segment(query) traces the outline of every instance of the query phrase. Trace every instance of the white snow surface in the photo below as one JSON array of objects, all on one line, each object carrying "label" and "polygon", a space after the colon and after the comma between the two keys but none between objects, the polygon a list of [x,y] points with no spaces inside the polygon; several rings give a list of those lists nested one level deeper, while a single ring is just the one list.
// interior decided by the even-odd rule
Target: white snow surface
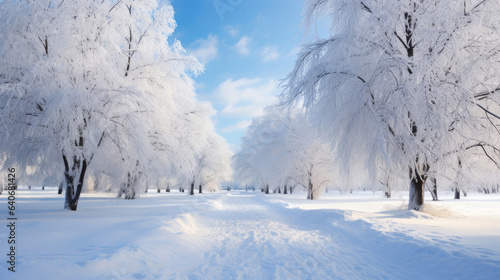
[{"label": "white snow surface", "polygon": [[53,190],[40,191],[18,191],[17,202],[16,254],[17,258],[15,274],[7,270],[7,201],[5,195],[0,196],[0,207],[2,218],[0,230],[0,279],[232,279],[500,279],[500,195],[471,194],[459,201],[452,200],[451,194],[444,194],[441,201],[428,203],[423,213],[404,210],[405,194],[389,200],[377,193],[327,194],[317,201],[306,201],[304,193],[289,195],[264,195],[259,192],[232,191],[191,196],[181,193],[148,193],[135,200],[122,200],[103,194],[83,194],[76,213],[62,209],[64,198]]}]

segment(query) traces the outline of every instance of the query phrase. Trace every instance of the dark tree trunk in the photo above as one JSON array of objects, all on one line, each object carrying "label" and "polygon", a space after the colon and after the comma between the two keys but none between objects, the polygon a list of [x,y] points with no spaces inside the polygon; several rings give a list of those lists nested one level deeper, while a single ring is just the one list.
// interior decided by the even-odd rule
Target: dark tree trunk
[{"label": "dark tree trunk", "polygon": [[391,198],[392,194],[391,185],[389,179],[390,178],[387,178],[385,186],[385,191],[384,193],[386,198]]},{"label": "dark tree trunk", "polygon": [[386,186],[385,194],[386,198],[391,198],[392,194],[391,196],[391,189],[386,187],[389,187],[387,186]]},{"label": "dark tree trunk", "polygon": [[[62,181],[59,186],[58,190],[58,194],[62,194],[63,191],[63,187],[64,181]],[[31,190],[31,187],[30,188]]]},{"label": "dark tree trunk", "polygon": [[129,172],[127,174],[127,181],[123,190],[122,191],[125,196],[124,198],[127,199],[135,199],[135,182],[136,184],[135,176]]},{"label": "dark tree trunk", "polygon": [[194,195],[194,180],[191,184],[190,189],[190,193],[188,194],[193,195]]},{"label": "dark tree trunk", "polygon": [[457,176],[457,180],[456,184],[457,184],[455,188],[454,199],[460,199],[460,188],[458,184],[459,184],[461,180],[462,168],[461,160],[459,157],[458,161],[458,165],[459,169]]},{"label": "dark tree trunk", "polygon": [[292,194],[293,194],[293,188],[294,187],[290,186],[289,193]]},{"label": "dark tree trunk", "polygon": [[281,188],[278,188],[278,193],[281,194]]},{"label": "dark tree trunk", "polygon": [[[427,178],[427,173],[428,167],[427,165],[422,169],[424,169],[421,175],[416,167],[415,171],[410,167],[410,184],[409,197],[408,210],[420,210],[424,202],[425,182]],[[414,55],[414,50],[416,42],[413,39],[413,32],[415,28],[415,22],[413,16],[410,12],[404,12],[405,26],[405,33],[406,44],[403,44],[406,49],[407,53],[407,57],[411,59]],[[408,116],[410,119],[411,130],[411,134],[413,137],[417,137],[417,126],[415,122],[411,119],[410,112],[408,112]],[[413,73],[413,71],[408,65],[408,71],[411,76]],[[412,176],[413,170],[416,173]],[[418,159],[415,161],[418,162]]]},{"label": "dark tree trunk", "polygon": [[199,193],[202,194],[202,186],[200,183],[199,188]]},{"label": "dark tree trunk", "polygon": [[408,210],[414,210],[419,211],[423,205],[424,203],[424,196],[426,176],[425,174],[420,174],[416,169],[415,172],[415,176],[411,176],[412,175],[411,168],[410,171],[411,181],[410,184],[409,201]]},{"label": "dark tree trunk", "polygon": [[288,188],[285,184],[284,189],[284,194],[288,194],[288,189],[287,191]]},{"label": "dark tree trunk", "polygon": [[313,187],[313,183],[312,185],[311,178],[310,180],[309,178],[308,189],[307,199],[314,200]]},{"label": "dark tree trunk", "polygon": [[167,185],[166,192],[170,192],[170,188],[168,184]]},{"label": "dark tree trunk", "polygon": [[430,192],[432,197],[433,201],[438,201],[437,185],[437,181],[436,178],[431,178],[431,182],[432,184],[429,189]]},{"label": "dark tree trunk", "polygon": [[270,186],[266,185],[265,194],[269,194],[269,187]]},{"label": "dark tree trunk", "polygon": [[392,187],[391,180],[389,174],[386,174],[385,184],[385,189],[384,194],[386,198],[391,198],[392,196]]},{"label": "dark tree trunk", "polygon": [[157,193],[160,193],[161,191],[160,187],[157,188]]},{"label": "dark tree trunk", "polygon": [[71,162],[69,162],[65,154],[62,155],[63,159],[65,168],[66,191],[65,200],[65,204],[64,208],[69,210],[76,211],[82,188],[86,172],[87,166],[87,162],[85,158],[81,159],[74,155]]}]

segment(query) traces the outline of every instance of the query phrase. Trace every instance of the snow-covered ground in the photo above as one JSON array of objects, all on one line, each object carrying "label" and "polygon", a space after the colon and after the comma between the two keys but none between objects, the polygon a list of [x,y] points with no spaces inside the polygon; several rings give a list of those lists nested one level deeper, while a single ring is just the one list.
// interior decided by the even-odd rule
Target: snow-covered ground
[{"label": "snow-covered ground", "polygon": [[15,273],[7,271],[7,203],[5,195],[0,196],[1,223],[0,232],[0,254],[4,260],[0,261],[0,279],[264,279],[500,279],[500,195],[471,194],[460,201],[452,200],[450,194],[442,194],[440,202],[430,202],[423,213],[404,210],[405,193],[386,200],[381,194],[359,193],[342,195],[330,193],[316,201],[307,201],[304,194],[284,195],[274,194],[265,196],[259,192],[235,191],[189,196],[184,193],[149,193],[136,200],[124,200],[101,194],[84,194],[80,201],[77,213],[63,210],[63,197],[50,190],[19,191],[17,199],[17,264]]}]

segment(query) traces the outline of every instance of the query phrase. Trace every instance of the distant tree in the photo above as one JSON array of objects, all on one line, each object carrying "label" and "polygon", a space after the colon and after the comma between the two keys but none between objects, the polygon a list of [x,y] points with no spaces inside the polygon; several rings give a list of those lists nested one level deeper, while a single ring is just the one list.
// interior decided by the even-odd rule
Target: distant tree
[{"label": "distant tree", "polygon": [[308,123],[303,113],[297,110],[292,112],[282,111],[277,108],[268,108],[264,117],[255,118],[248,129],[240,151],[234,156],[234,164],[236,172],[241,179],[248,183],[258,184],[264,186],[265,194],[269,193],[269,186],[275,189],[293,182],[303,186],[308,191],[307,199],[315,199],[319,197],[327,185],[332,182],[332,177],[335,173],[334,162],[334,157],[329,145],[316,136],[315,130]]},{"label": "distant tree", "polygon": [[[419,210],[424,202],[425,183],[430,174],[442,174],[445,165],[456,170],[456,161],[449,158],[476,144],[473,140],[487,140],[484,129],[488,124],[486,118],[499,118],[491,111],[498,108],[500,78],[499,33],[500,22],[496,20],[500,7],[496,1],[486,0],[446,1],[422,1],[406,0],[386,1],[364,0],[310,0],[306,2],[305,19],[310,23],[323,14],[331,19],[330,37],[304,46],[288,79],[282,98],[283,104],[294,104],[301,102],[319,126],[321,132],[329,138],[348,173],[359,174],[366,165],[373,179],[381,168],[391,173],[409,170],[410,188],[409,209]],[[480,149],[491,149],[489,145],[481,145]],[[402,177],[406,171],[395,176]]]},{"label": "distant tree", "polygon": [[221,183],[230,181],[232,176],[231,161],[231,153],[224,139],[214,133],[209,137],[206,145],[201,153],[199,154],[195,174],[195,181],[199,187],[197,192],[202,193],[203,188],[209,191],[214,191],[218,190]]}]

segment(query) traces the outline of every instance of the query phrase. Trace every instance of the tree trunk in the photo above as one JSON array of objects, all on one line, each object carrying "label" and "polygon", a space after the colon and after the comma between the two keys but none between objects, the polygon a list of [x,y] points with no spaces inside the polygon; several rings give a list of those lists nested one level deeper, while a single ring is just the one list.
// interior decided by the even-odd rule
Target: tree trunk
[{"label": "tree trunk", "polygon": [[[63,187],[64,181],[62,181],[59,186],[58,190],[58,194],[62,194],[63,191]],[[31,187],[30,188],[31,190]]]},{"label": "tree trunk", "polygon": [[167,185],[166,192],[170,192],[170,188],[168,183]]},{"label": "tree trunk", "polygon": [[191,184],[190,189],[190,195],[194,195],[194,180]]},{"label": "tree trunk", "polygon": [[385,193],[386,198],[391,198],[392,194],[391,196],[391,190],[390,186],[386,186]]},{"label": "tree trunk", "polygon": [[202,186],[200,183],[199,188],[199,194],[202,194]]},{"label": "tree trunk", "polygon": [[72,211],[76,211],[82,188],[86,172],[87,166],[87,162],[85,158],[82,159],[74,155],[71,162],[69,162],[64,152],[62,156],[64,163],[65,169],[66,191],[65,200],[65,204],[64,208]]},{"label": "tree trunk", "polygon": [[392,194],[391,186],[389,180],[389,178],[387,178],[385,186],[385,190],[384,195],[385,193],[386,198],[391,198]]},{"label": "tree trunk", "polygon": [[[426,176],[425,174],[420,174],[417,169],[416,171],[415,169],[415,175],[412,179],[411,177],[410,187],[409,198],[408,210],[413,210],[420,211],[424,203],[424,195]],[[411,168],[410,170],[410,175],[412,175]]]},{"label": "tree trunk", "polygon": [[284,189],[284,194],[288,194],[288,189],[287,191],[288,188],[285,184]]},{"label": "tree trunk", "polygon": [[457,173],[456,185],[455,188],[454,199],[460,199],[460,189],[459,185],[461,181],[462,177],[462,167],[461,160],[459,157],[458,161],[458,165],[459,169]]},{"label": "tree trunk", "polygon": [[455,187],[454,199],[460,199],[460,189],[457,187]]},{"label": "tree trunk", "polygon": [[386,198],[391,198],[392,196],[392,188],[391,179],[388,172],[386,170],[385,175],[385,180],[384,184],[385,188],[384,194]]},{"label": "tree trunk", "polygon": [[157,192],[158,193],[162,192],[161,191],[159,186],[158,185]]},{"label": "tree trunk", "polygon": [[124,185],[124,187],[122,191],[125,196],[124,198],[127,199],[135,199],[136,192],[135,188],[137,180],[135,176],[129,172],[127,172],[127,181]]},{"label": "tree trunk", "polygon": [[270,186],[266,185],[265,194],[269,194],[269,187]]},{"label": "tree trunk", "polygon": [[437,185],[437,181],[436,178],[432,178],[431,181],[432,185],[430,186],[429,190],[431,194],[433,201],[438,201]]},{"label": "tree trunk", "polygon": [[294,187],[290,186],[289,193],[292,194],[293,194],[293,188]]},{"label": "tree trunk", "polygon": [[314,200],[313,187],[313,183],[312,185],[311,178],[310,180],[309,178],[308,189],[307,199]]}]

